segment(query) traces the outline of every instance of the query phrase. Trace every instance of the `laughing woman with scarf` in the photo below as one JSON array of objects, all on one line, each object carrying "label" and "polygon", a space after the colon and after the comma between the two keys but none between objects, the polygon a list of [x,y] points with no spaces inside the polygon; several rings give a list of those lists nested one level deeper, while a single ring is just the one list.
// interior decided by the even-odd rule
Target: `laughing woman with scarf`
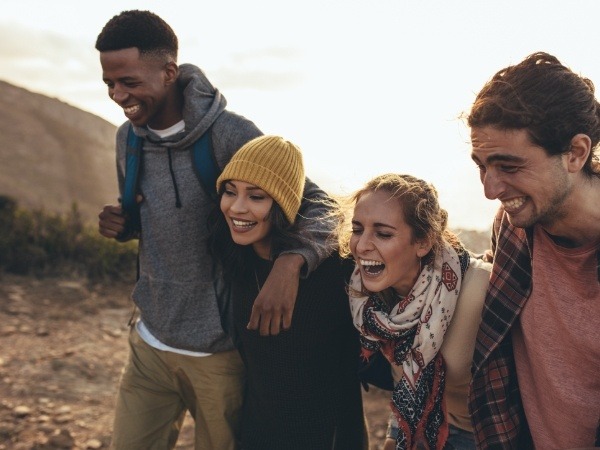
[{"label": "laughing woman with scarf", "polygon": [[349,287],[350,303],[355,326],[361,332],[362,356],[367,359],[380,351],[390,363],[394,382],[391,403],[392,412],[384,449],[475,449],[467,405],[467,391],[470,380],[470,366],[486,288],[489,280],[490,265],[470,256],[457,237],[447,229],[447,212],[439,207],[437,192],[432,185],[409,175],[386,174],[375,178],[353,196],[352,229],[341,235],[341,253],[351,253],[356,263]]}]

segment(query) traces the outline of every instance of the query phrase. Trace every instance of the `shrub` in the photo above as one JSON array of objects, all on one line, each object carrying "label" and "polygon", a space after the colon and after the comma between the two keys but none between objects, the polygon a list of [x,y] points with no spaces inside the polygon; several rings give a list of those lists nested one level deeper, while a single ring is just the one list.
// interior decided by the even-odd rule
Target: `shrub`
[{"label": "shrub", "polygon": [[112,278],[122,280],[131,280],[135,275],[137,242],[119,243],[112,239],[105,238],[99,234],[96,228],[84,223],[75,203],[68,214],[47,213],[43,210],[26,210],[18,207],[17,202],[12,198],[0,195],[0,269],[17,274],[42,276],[47,275],[80,275],[95,279]]}]

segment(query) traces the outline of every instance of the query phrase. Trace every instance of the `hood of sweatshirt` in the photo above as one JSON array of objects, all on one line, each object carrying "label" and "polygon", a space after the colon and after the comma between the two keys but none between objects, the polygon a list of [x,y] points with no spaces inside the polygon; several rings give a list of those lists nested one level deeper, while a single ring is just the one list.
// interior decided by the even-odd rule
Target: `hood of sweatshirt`
[{"label": "hood of sweatshirt", "polygon": [[180,72],[177,82],[183,93],[184,101],[182,114],[186,126],[183,131],[165,139],[161,139],[153,133],[149,132],[145,127],[134,127],[135,133],[151,142],[160,142],[160,146],[176,149],[190,147],[208,129],[225,109],[227,103],[225,97],[214,87],[200,68],[191,64],[182,64],[178,67]]}]

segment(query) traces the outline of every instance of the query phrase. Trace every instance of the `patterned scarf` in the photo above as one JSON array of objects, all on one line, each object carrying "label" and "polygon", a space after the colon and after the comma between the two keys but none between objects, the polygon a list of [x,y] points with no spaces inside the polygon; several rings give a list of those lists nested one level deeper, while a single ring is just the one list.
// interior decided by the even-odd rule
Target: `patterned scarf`
[{"label": "patterned scarf", "polygon": [[367,359],[380,349],[390,362],[403,367],[403,376],[393,389],[391,406],[399,422],[399,431],[396,450],[421,449],[442,449],[448,437],[448,426],[443,399],[445,376],[444,362],[439,350],[453,315],[464,275],[469,265],[469,254],[463,247],[456,249],[447,243],[422,269],[413,287],[407,296],[398,300],[391,308],[380,294],[364,295],[358,266],[354,271],[350,281],[349,297],[354,323],[361,334],[362,356]]}]

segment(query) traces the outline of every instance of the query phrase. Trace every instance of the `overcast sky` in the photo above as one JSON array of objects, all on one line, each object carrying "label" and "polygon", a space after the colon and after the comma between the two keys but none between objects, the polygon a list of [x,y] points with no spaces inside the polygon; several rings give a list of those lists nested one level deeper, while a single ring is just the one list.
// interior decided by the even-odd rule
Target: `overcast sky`
[{"label": "overcast sky", "polygon": [[291,3],[282,0],[144,1],[19,0],[2,2],[0,17],[0,79],[54,97],[119,124],[125,119],[120,109],[107,98],[94,41],[105,22],[124,9],[148,9],[162,16],[173,28],[180,39],[180,63],[189,62],[200,66],[228,100],[229,108],[253,120],[266,133],[283,135],[302,147],[309,176],[330,192],[348,194],[373,176],[386,172],[410,173],[430,181],[439,189],[442,204],[450,213],[450,226],[487,230],[498,202],[485,200],[475,167],[469,156],[468,131],[458,116],[468,109],[477,91],[496,71],[536,51],[546,51],[600,85],[600,2],[593,0],[568,1],[402,0],[305,0]]}]

